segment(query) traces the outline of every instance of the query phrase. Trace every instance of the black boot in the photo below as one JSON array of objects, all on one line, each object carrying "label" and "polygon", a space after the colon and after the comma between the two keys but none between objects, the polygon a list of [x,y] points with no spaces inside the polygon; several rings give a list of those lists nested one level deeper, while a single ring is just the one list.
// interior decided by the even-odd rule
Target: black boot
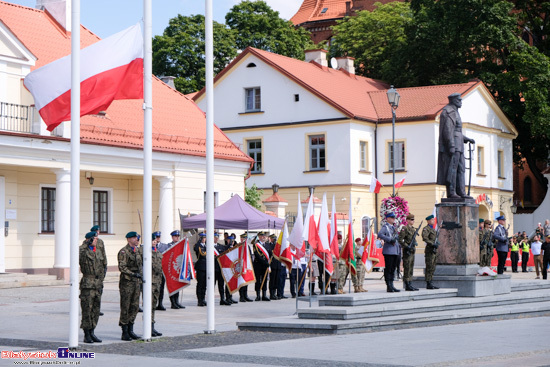
[{"label": "black boot", "polygon": [[173,309],[178,309],[180,308],[177,302],[177,295],[172,295],[171,297],[170,295],[171,307]]},{"label": "black boot", "polygon": [[255,301],[261,301],[260,291],[255,292],[257,293],[257,297],[256,297]]},{"label": "black boot", "polygon": [[392,281],[389,281],[389,284],[393,291],[394,292],[400,292],[400,290],[396,288],[395,287],[393,283],[393,279]]},{"label": "black boot", "polygon": [[244,296],[245,301],[248,302],[253,302],[255,301],[251,299],[251,297],[250,299],[246,293]]},{"label": "black boot", "polygon": [[155,323],[152,323],[151,326],[151,333],[153,337],[162,336],[163,334],[155,330],[155,326],[154,328]]},{"label": "black boot", "polygon": [[86,343],[92,343],[94,342],[91,337],[89,329],[84,329],[84,338],[83,342]]},{"label": "black boot", "polygon": [[175,297],[175,304],[176,304],[178,308],[183,309],[185,309],[185,305],[184,307],[183,305],[179,303],[179,293],[178,295],[174,295]]},{"label": "black boot", "polygon": [[310,291],[311,295],[317,295],[317,293],[315,291],[315,283],[310,283]]},{"label": "black boot", "polygon": [[336,285],[336,283],[332,283],[331,281],[330,286],[330,294],[333,295],[337,294]]},{"label": "black boot", "polygon": [[132,341],[132,339],[129,334],[128,331],[128,325],[122,325],[121,324],[122,332],[121,340],[126,341]]},{"label": "black boot", "polygon": [[226,305],[230,306],[231,304],[230,302],[226,301],[223,293],[221,294],[220,295],[220,305]]},{"label": "black boot", "polygon": [[134,333],[133,328],[134,324],[133,323],[129,323],[128,326],[128,334],[132,340],[137,340],[141,338],[136,334]]},{"label": "black boot", "polygon": [[440,288],[436,286],[430,281],[428,282],[427,283],[427,287],[425,288],[430,289],[438,289]]},{"label": "black boot", "polygon": [[407,291],[414,291],[415,289],[411,286],[410,282],[406,281],[404,281],[405,289]]},{"label": "black boot", "polygon": [[270,301],[270,297],[269,299],[266,294],[267,293],[266,291],[262,291],[262,295],[261,300],[264,301]]},{"label": "black boot", "polygon": [[162,303],[159,303],[157,307],[156,306],[156,310],[162,311],[166,311],[166,309],[163,305]]},{"label": "black boot", "polygon": [[409,282],[409,286],[414,290],[412,291],[419,291],[419,289],[412,285],[412,282]]},{"label": "black boot", "polygon": [[386,281],[387,288],[387,292],[389,293],[393,293],[394,291],[389,281]]},{"label": "black boot", "polygon": [[272,300],[277,300],[279,299],[275,294],[276,291],[272,292],[270,290],[270,295],[269,299]]},{"label": "black boot", "polygon": [[95,334],[95,329],[90,329],[89,332],[90,336],[93,341],[93,342],[97,343],[101,343],[102,341],[102,340],[98,338]]},{"label": "black boot", "polygon": [[243,294],[240,294],[240,302],[247,302],[246,299],[245,299]]}]

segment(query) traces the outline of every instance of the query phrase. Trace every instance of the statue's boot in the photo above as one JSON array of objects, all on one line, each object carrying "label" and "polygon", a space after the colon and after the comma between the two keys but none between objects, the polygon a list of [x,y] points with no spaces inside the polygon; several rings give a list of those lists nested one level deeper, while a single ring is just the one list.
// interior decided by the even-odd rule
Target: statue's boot
[{"label": "statue's boot", "polygon": [[452,199],[457,199],[462,197],[458,195],[457,194],[455,188],[453,185],[448,185],[447,188],[447,198]]}]

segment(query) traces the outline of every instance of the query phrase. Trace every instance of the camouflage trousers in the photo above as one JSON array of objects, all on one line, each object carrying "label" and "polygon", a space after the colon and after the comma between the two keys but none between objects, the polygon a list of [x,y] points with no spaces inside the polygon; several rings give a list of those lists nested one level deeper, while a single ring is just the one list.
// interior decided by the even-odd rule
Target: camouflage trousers
[{"label": "camouflage trousers", "polygon": [[158,301],[160,293],[161,282],[157,282],[159,283],[152,283],[152,317],[151,319],[152,323],[155,323],[155,310],[158,304]]},{"label": "camouflage trousers", "polygon": [[137,315],[139,308],[140,284],[142,283],[137,279],[133,280],[129,280],[121,279],[119,282],[120,304],[120,313],[119,324],[120,326],[125,325],[132,323],[133,324]]},{"label": "camouflage trousers", "polygon": [[99,289],[89,288],[85,289],[81,289],[79,299],[80,297],[82,313],[81,325],[80,327],[84,330],[95,329],[97,325],[100,311],[101,293]]},{"label": "camouflage trousers", "polygon": [[344,262],[339,262],[338,265],[338,271],[339,275],[338,282],[338,289],[342,291],[344,287],[346,282],[346,279],[349,273],[349,269]]},{"label": "camouflage trousers", "polygon": [[431,282],[433,279],[433,275],[435,271],[436,267],[436,263],[437,255],[435,251],[434,250],[433,246],[427,245],[425,249],[425,266],[426,264],[425,273],[425,278],[426,282]]},{"label": "camouflage trousers", "polygon": [[404,282],[408,282],[412,281],[413,272],[414,268],[414,260],[415,256],[413,252],[408,254],[403,254],[403,280]]},{"label": "camouflage trousers", "polygon": [[492,248],[490,248],[484,247],[484,248],[480,250],[480,261],[479,265],[482,267],[490,267],[492,258],[494,252]]},{"label": "camouflage trousers", "polygon": [[354,277],[352,274],[352,280],[354,287],[360,287],[362,288],[365,277],[366,270],[364,265],[360,258],[356,259],[356,273],[357,273]]}]

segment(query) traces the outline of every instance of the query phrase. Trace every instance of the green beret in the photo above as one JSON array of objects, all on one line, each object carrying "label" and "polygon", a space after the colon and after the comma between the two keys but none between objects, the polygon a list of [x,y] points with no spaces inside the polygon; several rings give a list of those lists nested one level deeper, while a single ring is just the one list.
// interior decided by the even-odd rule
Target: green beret
[{"label": "green beret", "polygon": [[479,223],[483,223],[484,221],[484,219],[480,218],[479,221]]},{"label": "green beret", "polygon": [[89,232],[85,235],[86,240],[87,239],[89,239],[97,236],[97,232],[93,231]]},{"label": "green beret", "polygon": [[434,215],[430,215],[424,219],[428,220],[426,221],[428,221],[434,218]]},{"label": "green beret", "polygon": [[133,231],[129,232],[128,232],[125,237],[128,238],[136,237],[138,236],[137,232]]},{"label": "green beret", "polygon": [[100,229],[99,225],[95,225],[89,230],[92,231],[96,232],[100,230]]}]

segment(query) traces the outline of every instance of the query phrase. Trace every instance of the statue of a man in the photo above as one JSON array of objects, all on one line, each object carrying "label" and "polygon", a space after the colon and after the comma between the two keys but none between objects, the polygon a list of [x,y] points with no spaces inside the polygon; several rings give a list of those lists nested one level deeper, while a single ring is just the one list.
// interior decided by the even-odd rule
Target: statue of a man
[{"label": "statue of a man", "polygon": [[457,199],[461,198],[468,199],[472,198],[465,193],[465,167],[464,144],[469,142],[475,144],[474,140],[463,135],[462,130],[462,122],[458,110],[462,105],[462,99],[460,93],[454,93],[448,96],[449,104],[444,107],[440,116],[439,133],[439,148],[438,161],[437,184],[445,185],[447,190],[447,198],[452,199]]}]

